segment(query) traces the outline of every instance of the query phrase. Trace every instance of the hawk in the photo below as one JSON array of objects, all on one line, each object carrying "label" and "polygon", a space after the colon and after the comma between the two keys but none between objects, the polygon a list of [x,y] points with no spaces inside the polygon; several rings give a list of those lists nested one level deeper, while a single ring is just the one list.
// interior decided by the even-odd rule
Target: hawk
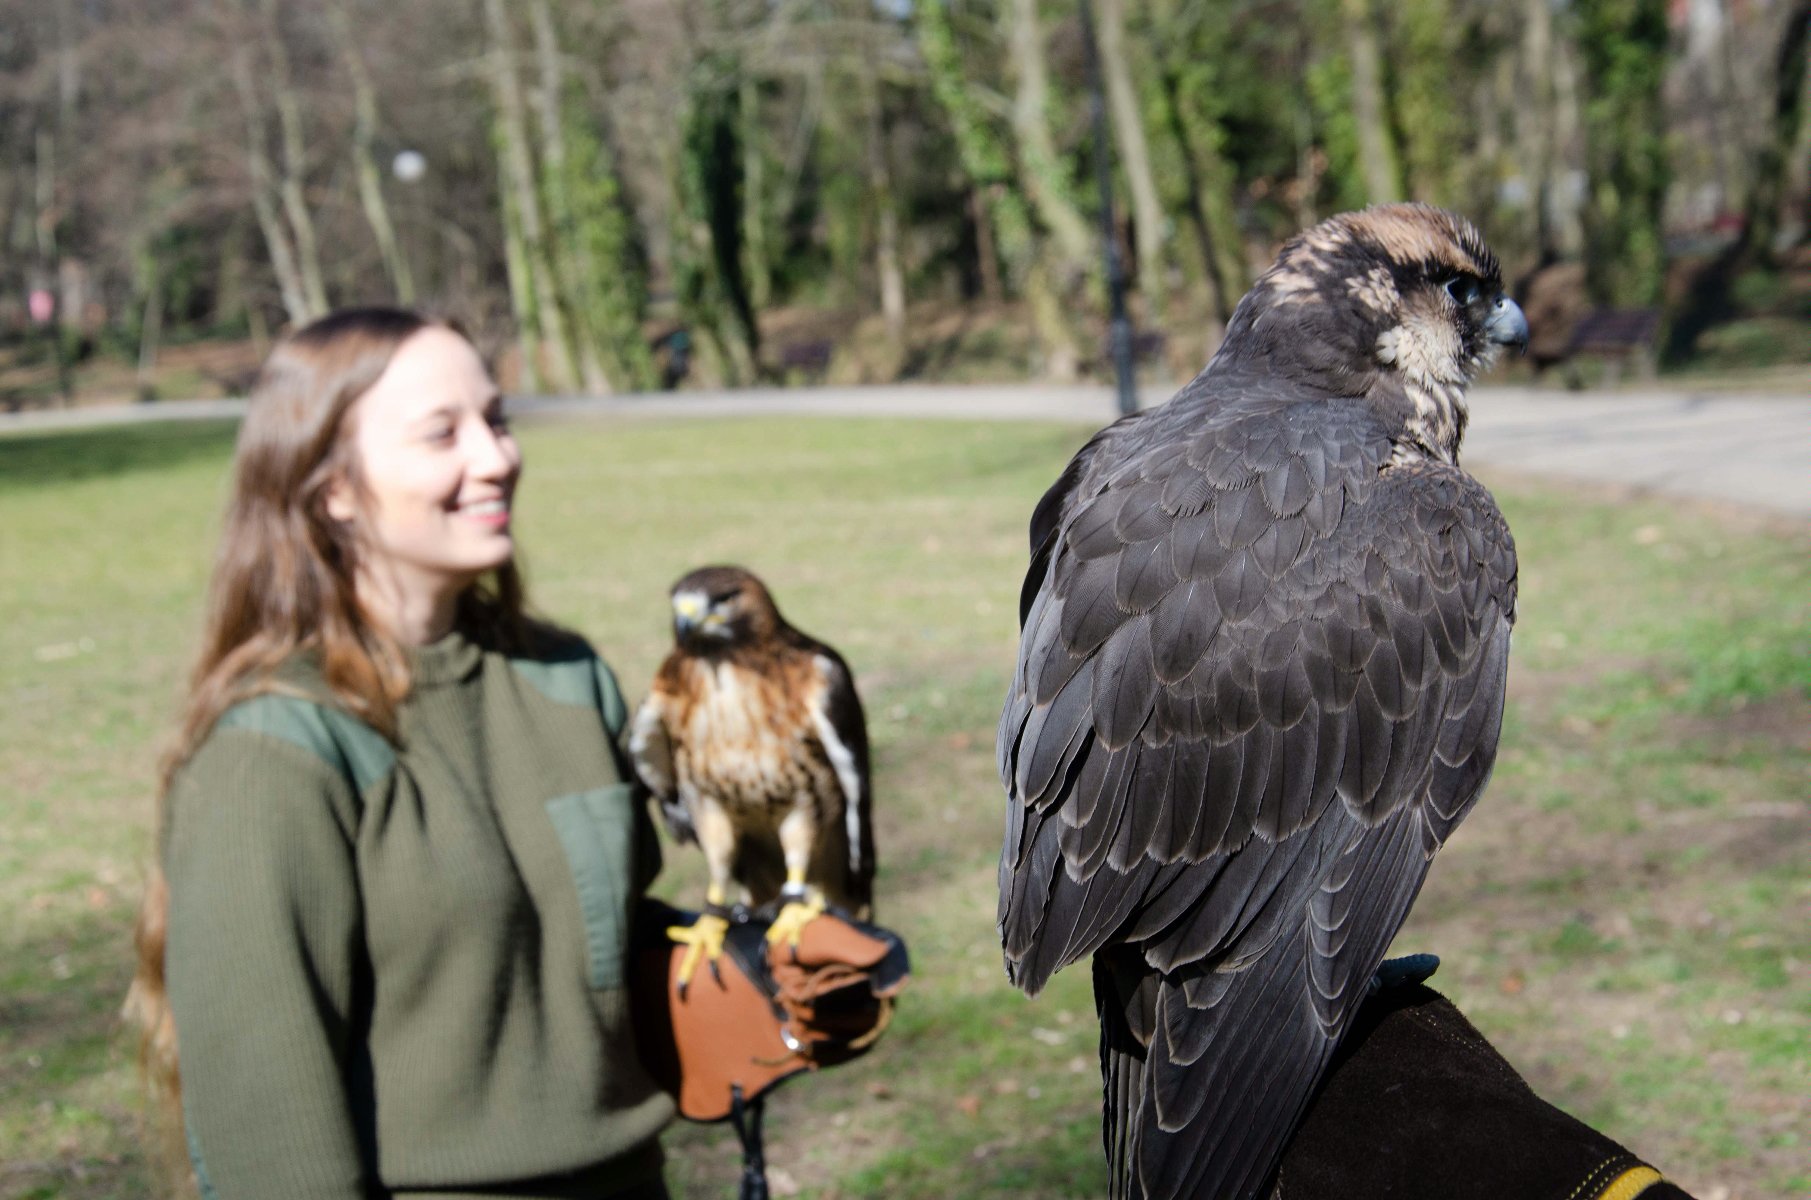
[{"label": "hawk", "polygon": [[1106,427],[1079,451],[1033,513],[1017,669],[999,726],[998,761],[1008,798],[998,917],[1009,978],[1034,996],[1060,968],[1091,957],[1102,1050],[1105,1143],[1114,1196],[1242,1198],[1258,1195],[1424,878],[1432,856],[1477,800],[1495,760],[1516,591],[1512,536],[1489,493],[1458,466],[1467,385],[1504,344],[1525,345],[1528,328],[1480,234],[1462,218],[1424,205],[1391,205],[1335,217],[1293,238],[1238,306],[1213,361],[1169,402]]},{"label": "hawk", "polygon": [[829,903],[862,920],[870,915],[874,868],[869,755],[864,716],[850,671],[840,654],[785,622],[761,579],[739,566],[708,566],[685,575],[670,589],[675,641],[632,725],[630,750],[637,772],[659,799],[674,837],[701,845],[709,873],[705,909],[695,925],[670,932],[691,946],[679,973],[683,985],[701,959],[716,967],[733,902],[752,907],[783,901],[768,937],[797,944],[799,930]]}]

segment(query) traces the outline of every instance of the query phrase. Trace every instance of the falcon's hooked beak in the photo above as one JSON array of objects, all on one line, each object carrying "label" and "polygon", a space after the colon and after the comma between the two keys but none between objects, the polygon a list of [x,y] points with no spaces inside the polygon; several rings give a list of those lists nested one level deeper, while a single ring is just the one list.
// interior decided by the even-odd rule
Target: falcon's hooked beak
[{"label": "falcon's hooked beak", "polygon": [[1484,324],[1484,330],[1489,341],[1498,345],[1514,346],[1519,353],[1525,351],[1529,341],[1530,331],[1525,315],[1517,303],[1506,295],[1498,296]]},{"label": "falcon's hooked beak", "polygon": [[672,599],[675,636],[682,641],[697,630],[708,610],[708,598],[698,592],[688,592],[676,593]]}]

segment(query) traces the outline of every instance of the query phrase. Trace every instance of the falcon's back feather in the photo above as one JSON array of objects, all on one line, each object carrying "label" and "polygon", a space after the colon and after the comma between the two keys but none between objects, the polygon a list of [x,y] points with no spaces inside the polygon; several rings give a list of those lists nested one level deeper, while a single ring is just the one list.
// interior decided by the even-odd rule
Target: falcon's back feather
[{"label": "falcon's back feather", "polygon": [[1419,890],[1432,854],[1475,801],[1492,766],[1501,713],[1517,569],[1510,534],[1486,491],[1450,461],[1407,453],[1398,417],[1266,346],[1250,328],[1264,310],[1248,299],[1219,359],[1168,405],[1108,427],[1080,452],[1034,514],[1019,663],[1000,726],[1000,767],[1009,798],[998,915],[1009,976],[1033,994],[1059,969],[1093,955],[1114,1195],[1245,1197],[1263,1184],[1368,982]]}]

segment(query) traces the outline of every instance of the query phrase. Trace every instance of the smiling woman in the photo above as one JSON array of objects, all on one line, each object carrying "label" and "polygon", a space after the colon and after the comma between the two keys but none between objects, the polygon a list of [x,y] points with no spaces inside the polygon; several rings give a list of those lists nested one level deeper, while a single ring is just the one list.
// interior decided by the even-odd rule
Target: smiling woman
[{"label": "smiling woman", "polygon": [[366,550],[355,568],[356,592],[365,609],[404,643],[427,643],[451,628],[456,597],[484,572],[509,565],[514,555],[509,509],[523,460],[503,413],[503,401],[476,351],[466,339],[448,327],[425,326],[400,343],[388,366],[348,413],[353,469],[334,479],[325,492],[325,509],[333,520],[358,531]]},{"label": "smiling woman", "polygon": [[160,863],[141,912],[138,971],[128,1005],[145,1032],[145,1065],[203,1196],[664,1197],[658,1133],[673,1107],[635,1058],[622,968],[633,907],[659,867],[658,843],[617,744],[627,714],[612,673],[579,637],[525,618],[509,517],[522,460],[483,360],[457,329],[397,310],[334,313],[289,338],[266,363],[241,432],[200,657],[162,792]]}]

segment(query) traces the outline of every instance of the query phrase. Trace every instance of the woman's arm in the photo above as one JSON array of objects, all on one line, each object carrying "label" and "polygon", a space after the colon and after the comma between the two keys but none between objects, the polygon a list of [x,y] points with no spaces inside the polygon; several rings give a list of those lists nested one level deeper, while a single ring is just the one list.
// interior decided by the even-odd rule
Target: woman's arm
[{"label": "woman's arm", "polygon": [[358,800],[347,780],[309,751],[265,733],[218,729],[187,764],[173,792],[164,860],[171,893],[165,972],[178,1035],[185,1125],[203,1197],[231,1200],[266,1196],[361,1197],[372,1191],[369,1139],[371,1098],[358,1095],[356,997],[366,975],[355,851]]}]

